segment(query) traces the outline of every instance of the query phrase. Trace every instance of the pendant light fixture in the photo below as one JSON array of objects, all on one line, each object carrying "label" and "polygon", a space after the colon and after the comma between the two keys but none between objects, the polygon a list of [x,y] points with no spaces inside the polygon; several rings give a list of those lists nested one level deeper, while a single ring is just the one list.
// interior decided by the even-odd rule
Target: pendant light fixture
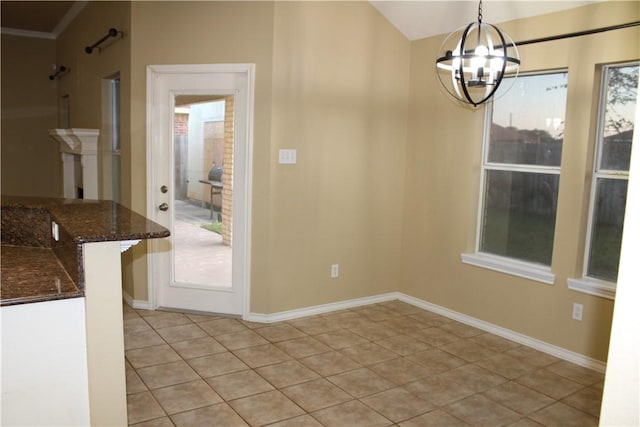
[{"label": "pendant light fixture", "polygon": [[441,46],[436,63],[437,73],[441,83],[450,95],[460,102],[476,107],[492,98],[506,74],[517,76],[520,64],[517,48],[512,39],[505,33],[499,30],[496,26],[482,22],[482,0],[480,0],[478,8],[478,20],[460,28],[448,36]]}]

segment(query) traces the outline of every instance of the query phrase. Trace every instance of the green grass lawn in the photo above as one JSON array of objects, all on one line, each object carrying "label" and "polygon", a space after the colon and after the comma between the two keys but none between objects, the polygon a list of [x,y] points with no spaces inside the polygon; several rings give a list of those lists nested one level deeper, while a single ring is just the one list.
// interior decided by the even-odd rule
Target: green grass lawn
[{"label": "green grass lawn", "polygon": [[605,280],[616,281],[619,263],[622,234],[621,229],[601,226],[593,234],[593,238],[588,271],[589,276]]},{"label": "green grass lawn", "polygon": [[223,227],[222,222],[216,221],[215,222],[206,224],[202,224],[201,227],[202,228],[215,233],[222,235],[222,233]]},{"label": "green grass lawn", "polygon": [[[532,215],[525,212],[510,212],[506,210],[493,209],[486,212],[480,251],[544,265],[551,265],[555,224],[555,217],[550,216]],[[589,276],[611,281],[615,281],[617,277],[621,239],[621,232],[615,227],[608,227],[600,226],[593,235],[592,249],[588,271]]]},{"label": "green grass lawn", "polygon": [[552,256],[555,221],[555,217],[527,215],[527,213],[510,212],[506,210],[491,209],[486,213],[481,246],[481,250],[493,254],[546,265],[550,265]]}]

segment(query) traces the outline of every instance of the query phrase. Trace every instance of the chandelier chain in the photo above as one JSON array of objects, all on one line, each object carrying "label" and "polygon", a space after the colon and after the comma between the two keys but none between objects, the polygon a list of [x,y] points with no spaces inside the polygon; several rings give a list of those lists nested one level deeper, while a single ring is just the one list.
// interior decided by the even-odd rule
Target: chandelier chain
[{"label": "chandelier chain", "polygon": [[481,23],[482,23],[482,0],[479,1],[478,12],[478,22]]}]

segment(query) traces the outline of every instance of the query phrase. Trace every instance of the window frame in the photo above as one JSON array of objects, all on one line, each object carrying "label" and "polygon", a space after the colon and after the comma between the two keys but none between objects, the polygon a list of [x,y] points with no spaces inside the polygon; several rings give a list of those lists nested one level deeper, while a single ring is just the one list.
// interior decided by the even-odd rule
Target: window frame
[{"label": "window frame", "polygon": [[121,199],[122,141],[122,112],[121,108],[122,94],[122,81],[120,72],[101,78],[101,112],[102,119],[100,133],[100,197],[120,203]]},{"label": "window frame", "polygon": [[[528,164],[500,163],[489,161],[489,150],[491,126],[493,119],[493,102],[486,104],[483,125],[482,159],[480,166],[480,180],[478,208],[476,222],[474,253],[461,253],[461,261],[464,263],[528,279],[549,285],[555,285],[555,275],[552,271],[552,266],[489,253],[480,250],[484,217],[484,207],[486,196],[487,171],[493,170],[554,175],[560,176],[561,170],[561,165],[555,166]],[[561,73],[567,74],[567,82],[569,72],[568,67],[548,70],[521,73],[519,77],[536,76]],[[553,246],[555,246],[555,234],[554,230]]]},{"label": "window frame", "polygon": [[121,202],[121,173],[122,167],[121,144],[122,140],[121,135],[121,78],[119,73],[112,77],[109,82],[111,127],[110,126],[111,166],[111,199],[116,202]]},{"label": "window frame", "polygon": [[112,153],[120,155],[121,151],[121,111],[120,107],[121,95],[121,77],[118,75],[110,79],[109,83],[111,119],[110,127],[111,133],[111,149]]},{"label": "window frame", "polygon": [[[631,66],[640,66],[640,61],[623,61],[625,62],[607,64],[600,67],[599,90],[599,95],[597,107],[597,115],[596,128],[593,148],[595,152],[591,169],[591,180],[589,193],[587,226],[585,236],[582,258],[582,276],[578,278],[568,278],[567,283],[569,289],[609,299],[615,299],[616,287],[616,282],[594,277],[588,275],[589,259],[593,241],[594,225],[597,197],[597,186],[600,179],[629,180],[629,170],[601,169],[602,164],[604,137],[605,118],[608,84],[608,69],[613,68],[619,68]],[[638,108],[638,102],[639,96],[636,100],[636,108]]]}]

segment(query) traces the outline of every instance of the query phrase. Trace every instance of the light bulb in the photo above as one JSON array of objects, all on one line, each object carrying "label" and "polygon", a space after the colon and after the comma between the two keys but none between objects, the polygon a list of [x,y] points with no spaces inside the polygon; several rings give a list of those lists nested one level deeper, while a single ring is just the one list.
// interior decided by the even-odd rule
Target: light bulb
[{"label": "light bulb", "polygon": [[484,68],[486,60],[486,56],[488,53],[488,49],[483,45],[478,45],[474,51],[474,57],[470,60],[472,71],[472,81],[476,81],[481,80],[484,75]]}]

